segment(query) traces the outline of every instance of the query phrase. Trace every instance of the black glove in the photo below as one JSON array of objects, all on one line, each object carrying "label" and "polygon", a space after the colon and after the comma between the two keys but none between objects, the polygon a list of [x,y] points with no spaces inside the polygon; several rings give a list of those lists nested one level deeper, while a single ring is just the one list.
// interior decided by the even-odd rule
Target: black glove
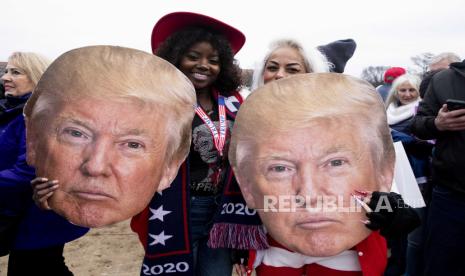
[{"label": "black glove", "polygon": [[387,238],[393,238],[405,236],[419,226],[421,222],[419,217],[415,210],[404,202],[401,195],[392,192],[388,193],[376,191],[372,193],[371,199],[368,206],[374,211],[366,214],[370,221],[366,226],[367,227],[372,230],[380,230],[380,234]]},{"label": "black glove", "polygon": [[232,263],[235,264],[243,264],[241,265],[247,266],[249,254],[249,250],[244,250],[234,249],[236,250],[232,250],[231,259],[232,257]]}]

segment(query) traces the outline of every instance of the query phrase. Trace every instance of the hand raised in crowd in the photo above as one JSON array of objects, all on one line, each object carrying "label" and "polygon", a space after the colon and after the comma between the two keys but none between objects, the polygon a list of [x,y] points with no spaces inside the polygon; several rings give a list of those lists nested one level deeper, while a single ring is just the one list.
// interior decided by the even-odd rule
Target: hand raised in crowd
[{"label": "hand raised in crowd", "polygon": [[48,204],[48,199],[52,196],[54,192],[58,187],[58,180],[50,180],[47,178],[41,177],[37,177],[31,181],[31,183],[33,191],[33,199],[36,205],[40,208],[46,210],[51,210],[50,206]]},{"label": "hand raised in crowd", "polygon": [[437,129],[441,131],[456,131],[465,130],[465,109],[461,109],[457,110],[449,111],[446,104],[444,104],[438,113],[434,121]]}]

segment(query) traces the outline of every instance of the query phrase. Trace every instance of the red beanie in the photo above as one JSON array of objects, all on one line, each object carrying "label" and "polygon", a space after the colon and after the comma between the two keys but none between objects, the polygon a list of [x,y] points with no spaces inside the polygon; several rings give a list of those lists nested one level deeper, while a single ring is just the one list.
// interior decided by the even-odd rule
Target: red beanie
[{"label": "red beanie", "polygon": [[406,73],[406,71],[404,68],[400,67],[392,67],[388,69],[387,69],[384,74],[384,82],[387,83],[391,83],[398,77]]}]

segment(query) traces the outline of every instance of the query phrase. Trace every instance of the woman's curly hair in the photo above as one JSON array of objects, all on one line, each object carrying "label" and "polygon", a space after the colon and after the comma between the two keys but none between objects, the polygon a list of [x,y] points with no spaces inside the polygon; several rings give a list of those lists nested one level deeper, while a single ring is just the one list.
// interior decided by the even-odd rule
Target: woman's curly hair
[{"label": "woman's curly hair", "polygon": [[222,35],[206,28],[198,27],[189,27],[174,33],[165,40],[157,49],[155,54],[160,57],[166,60],[178,68],[179,68],[182,58],[193,45],[200,42],[207,42],[211,44],[214,49],[218,51],[220,68],[220,72],[213,86],[219,90],[224,96],[228,96],[238,89],[241,84],[241,78],[240,69],[236,63],[231,47],[227,39]]}]

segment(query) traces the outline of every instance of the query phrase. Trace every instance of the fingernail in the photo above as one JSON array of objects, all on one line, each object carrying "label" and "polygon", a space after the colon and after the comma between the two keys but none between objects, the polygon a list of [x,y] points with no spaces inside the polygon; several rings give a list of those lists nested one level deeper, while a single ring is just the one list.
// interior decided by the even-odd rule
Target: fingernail
[{"label": "fingernail", "polygon": [[40,178],[40,181],[48,181],[48,178],[42,178],[44,177]]},{"label": "fingernail", "polygon": [[60,182],[57,180],[52,180],[51,183],[54,184]]},{"label": "fingernail", "polygon": [[355,190],[357,189],[353,190],[356,191],[354,192],[365,197],[366,196],[368,195],[368,191],[362,190]]},{"label": "fingernail", "polygon": [[362,223],[366,225],[370,223],[370,220],[360,220]]}]

